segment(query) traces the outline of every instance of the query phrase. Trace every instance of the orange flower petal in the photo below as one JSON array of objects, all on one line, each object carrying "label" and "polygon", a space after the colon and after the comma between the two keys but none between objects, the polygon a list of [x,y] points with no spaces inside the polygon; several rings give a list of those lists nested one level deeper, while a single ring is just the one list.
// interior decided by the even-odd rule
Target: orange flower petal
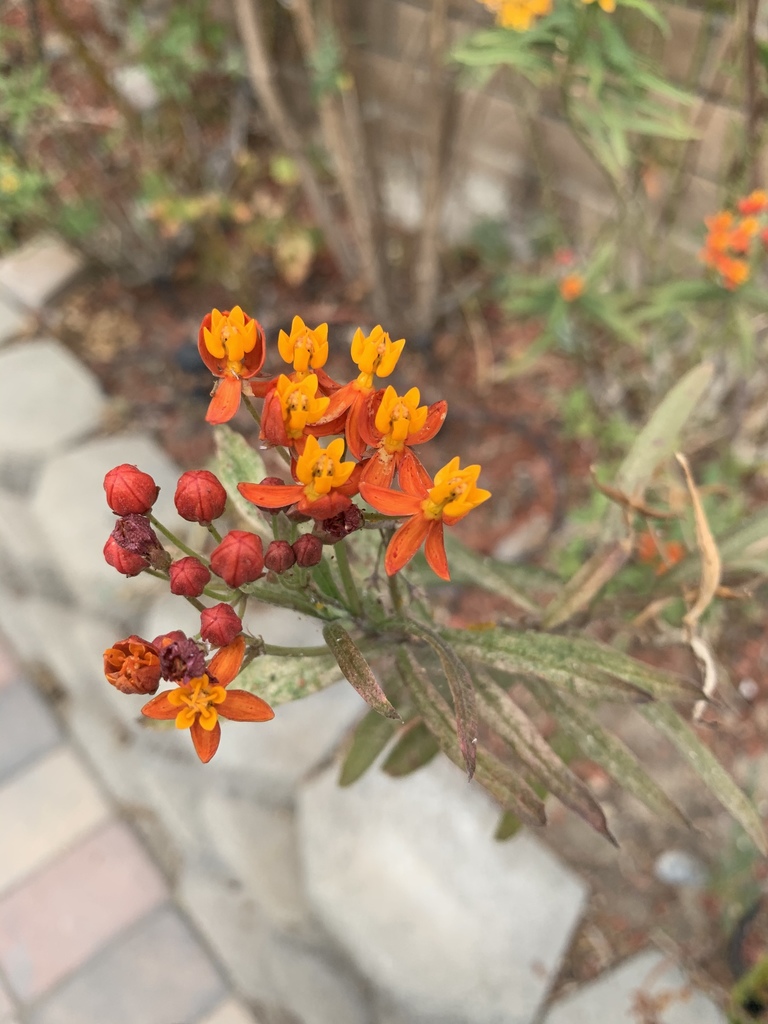
[{"label": "orange flower petal", "polygon": [[433,438],[441,428],[447,415],[448,407],[446,401],[442,400],[429,406],[428,414],[424,426],[419,430],[413,433],[408,440],[409,445],[425,443]]},{"label": "orange flower petal", "polygon": [[366,410],[369,394],[357,390],[355,399],[350,406],[346,422],[345,431],[347,446],[356,459],[360,459],[366,447],[366,443],[361,433],[360,427],[361,419],[367,415]]},{"label": "orange flower petal", "polygon": [[425,556],[428,564],[439,577],[449,581],[450,577],[444,543],[443,521],[433,520],[430,525],[425,544]]},{"label": "orange flower petal", "polygon": [[342,493],[340,489],[334,489],[330,493],[319,498],[313,502],[308,500],[303,492],[297,504],[297,511],[319,520],[330,518],[348,509],[352,504],[349,497]]},{"label": "orange flower petal", "polygon": [[402,569],[416,553],[427,535],[432,522],[421,515],[415,515],[404,525],[397,530],[389,544],[385,558],[385,568],[388,575],[392,575]]},{"label": "orange flower petal", "polygon": [[280,400],[276,387],[266,397],[263,405],[260,438],[273,445],[284,446],[288,445],[288,438],[286,433]]},{"label": "orange flower petal", "polygon": [[399,516],[412,516],[421,512],[421,504],[424,498],[419,498],[412,495],[379,487],[361,482],[360,487],[360,492],[365,501],[378,511],[386,515]]},{"label": "orange flower petal", "polygon": [[168,694],[175,691],[166,691],[156,696],[141,708],[141,713],[147,717],[159,720],[174,720],[178,712],[178,707],[173,705],[168,699]]},{"label": "orange flower petal", "polygon": [[270,485],[239,483],[238,489],[245,499],[259,506],[263,506],[267,508],[281,508],[296,502],[304,495],[304,489],[302,485]]},{"label": "orange flower petal", "polygon": [[245,651],[245,638],[241,633],[228,645],[220,649],[211,661],[208,667],[208,674],[216,679],[219,684],[225,687],[234,680],[240,670]]},{"label": "orange flower petal", "polygon": [[220,724],[217,722],[212,730],[205,730],[197,719],[191,727],[190,731],[193,743],[197,754],[201,762],[205,763],[209,762],[216,752],[218,748],[221,736],[221,731]]},{"label": "orange flower petal", "polygon": [[227,691],[227,700],[216,709],[221,716],[234,721],[242,721],[259,722],[268,721],[274,718],[274,712],[267,702],[253,694],[241,689]]},{"label": "orange flower petal", "polygon": [[420,500],[424,500],[433,484],[431,478],[418,458],[407,446],[403,451],[398,470],[398,477],[400,485],[404,491]]},{"label": "orange flower petal", "polygon": [[385,449],[380,449],[369,459],[363,463],[360,478],[360,484],[365,483],[379,488],[390,489],[400,453],[388,453]]},{"label": "orange flower petal", "polygon": [[215,390],[206,415],[206,421],[212,424],[221,424],[227,422],[233,418],[239,408],[242,390],[241,380],[235,377],[227,376],[221,379]]}]

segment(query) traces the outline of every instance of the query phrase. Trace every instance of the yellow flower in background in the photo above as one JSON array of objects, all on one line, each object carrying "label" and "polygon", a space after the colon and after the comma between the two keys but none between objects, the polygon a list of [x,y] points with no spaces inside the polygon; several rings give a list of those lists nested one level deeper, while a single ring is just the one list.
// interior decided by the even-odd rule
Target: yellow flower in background
[{"label": "yellow flower in background", "polygon": [[[597,0],[600,7],[605,13],[613,13],[616,8],[616,0]],[[585,4],[590,4],[596,1],[594,0],[581,0]]]},{"label": "yellow flower in background", "polygon": [[487,7],[495,13],[498,26],[519,31],[526,31],[530,28],[537,18],[550,13],[552,8],[552,0],[479,0]]}]

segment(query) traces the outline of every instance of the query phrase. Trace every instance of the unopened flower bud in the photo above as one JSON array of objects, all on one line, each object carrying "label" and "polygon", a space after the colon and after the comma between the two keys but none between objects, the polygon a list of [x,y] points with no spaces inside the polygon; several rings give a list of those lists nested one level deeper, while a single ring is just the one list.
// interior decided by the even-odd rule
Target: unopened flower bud
[{"label": "unopened flower bud", "polygon": [[334,544],[340,541],[350,534],[362,528],[364,521],[363,512],[353,503],[349,508],[328,519],[322,521],[317,524],[316,533],[324,543]]},{"label": "unopened flower bud", "polygon": [[225,603],[220,603],[212,607],[204,609],[201,613],[201,638],[216,647],[228,646],[242,631],[242,622],[231,606]]},{"label": "unopened flower bud", "polygon": [[205,672],[205,652],[195,641],[188,638],[182,631],[176,630],[164,636],[155,639],[154,645],[159,651],[160,668],[162,676],[167,680],[179,682],[201,677]]},{"label": "unopened flower bud", "polygon": [[155,647],[136,635],[118,642],[104,652],[104,673],[109,683],[121,692],[129,694],[153,694],[157,690],[161,674],[159,654]]},{"label": "unopened flower bud", "polygon": [[145,514],[151,510],[157,498],[160,489],[150,475],[141,471],[135,465],[123,464],[114,468],[107,473],[103,483],[109,507],[118,515]]},{"label": "unopened flower bud", "polygon": [[146,558],[122,548],[110,534],[104,547],[103,552],[106,561],[119,572],[129,577],[136,576],[150,565]]},{"label": "unopened flower bud", "polygon": [[210,580],[211,576],[210,570],[195,557],[187,556],[172,563],[169,568],[170,582],[170,589],[173,594],[183,596],[196,597],[203,593],[204,588]]},{"label": "unopened flower bud", "polygon": [[322,560],[323,546],[321,540],[317,537],[311,534],[303,534],[292,545],[297,564],[302,567],[311,567],[318,564]]},{"label": "unopened flower bud", "polygon": [[270,543],[264,555],[264,563],[266,568],[274,572],[279,574],[284,572],[291,568],[296,562],[296,556],[290,543],[284,540],[275,540]]},{"label": "unopened flower bud", "polygon": [[210,563],[212,571],[222,578],[231,588],[237,588],[246,583],[254,581],[262,575],[264,567],[263,548],[260,537],[247,531],[234,530],[229,532],[211,554]]},{"label": "unopened flower bud", "polygon": [[145,558],[154,569],[166,570],[170,564],[172,558],[164,549],[146,517],[136,514],[130,514],[119,518],[113,530],[111,536],[118,545],[127,551]]},{"label": "unopened flower bud", "polygon": [[174,498],[175,505],[178,513],[185,520],[204,524],[208,524],[222,515],[225,508],[227,497],[224,487],[212,472],[205,470],[184,472],[179,479]]}]

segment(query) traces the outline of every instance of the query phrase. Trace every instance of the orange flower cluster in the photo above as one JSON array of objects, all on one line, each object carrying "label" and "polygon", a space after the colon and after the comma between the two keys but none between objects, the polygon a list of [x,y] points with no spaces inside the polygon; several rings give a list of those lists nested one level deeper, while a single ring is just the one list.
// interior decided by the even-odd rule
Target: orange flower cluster
[{"label": "orange flower cluster", "polygon": [[716,271],[723,286],[730,290],[735,290],[747,282],[751,274],[750,259],[754,254],[757,241],[761,240],[764,245],[768,244],[768,193],[758,189],[738,202],[738,217],[729,211],[721,211],[705,220],[709,232],[700,255],[701,260]]},{"label": "orange flower cluster", "polygon": [[[276,511],[288,507],[315,520],[319,534],[332,534],[339,524],[326,528],[328,521],[355,514],[352,499],[358,493],[381,513],[409,520],[393,535],[384,564],[390,575],[402,569],[425,540],[427,561],[440,577],[449,578],[443,542],[442,524],[453,524],[491,495],[476,486],[480,466],[460,468],[457,458],[437,473],[434,482],[412,449],[436,436],[447,414],[446,401],[420,406],[420,391],[415,386],[401,396],[394,387],[376,388],[376,381],[390,377],[405,346],[405,339],[394,340],[378,325],[367,336],[358,328],[351,342],[351,355],[359,373],[345,385],[332,380],[324,370],[329,351],[327,324],[311,329],[296,315],[289,334],[281,330],[277,348],[284,362],[292,364],[291,372],[268,379],[253,380],[264,360],[263,330],[237,306],[231,311],[213,311],[202,320],[198,344],[204,361],[222,381],[214,391],[207,418],[214,423],[226,422],[238,409],[240,393],[264,399],[260,437],[266,444],[285,447],[292,454],[291,469],[294,482],[240,482],[240,493],[259,508]],[[336,435],[324,448],[318,438]],[[403,491],[391,490],[396,477]]]},{"label": "orange flower cluster", "polygon": [[659,542],[651,532],[647,531],[642,533],[637,537],[636,552],[639,561],[655,568],[656,575],[660,577],[685,557],[686,551],[684,545],[677,541]]},{"label": "orange flower cluster", "polygon": [[552,0],[478,0],[495,14],[497,23],[500,27],[512,29],[516,31],[527,31],[539,17],[549,14],[552,9]]}]

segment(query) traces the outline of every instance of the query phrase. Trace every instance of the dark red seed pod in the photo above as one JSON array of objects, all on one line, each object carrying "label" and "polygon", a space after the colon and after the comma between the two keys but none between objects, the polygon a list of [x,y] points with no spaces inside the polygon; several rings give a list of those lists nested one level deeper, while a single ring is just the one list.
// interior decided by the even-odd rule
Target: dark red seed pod
[{"label": "dark red seed pod", "polygon": [[223,514],[226,505],[227,495],[223,486],[214,474],[206,470],[187,471],[179,478],[174,498],[175,505],[178,513],[184,520],[205,524],[212,522]]},{"label": "dark red seed pod", "polygon": [[242,631],[242,621],[229,604],[220,603],[212,607],[204,609],[201,613],[201,638],[216,647],[223,647],[232,642]]},{"label": "dark red seed pod", "polygon": [[110,535],[104,547],[103,552],[106,561],[119,572],[129,577],[137,575],[149,566],[149,561],[140,555],[129,551],[120,546],[114,538]]},{"label": "dark red seed pod", "polygon": [[108,505],[118,515],[138,514],[142,515],[149,512],[157,499],[160,489],[151,476],[141,471],[135,466],[128,464],[122,464],[108,471],[103,482]]},{"label": "dark red seed pod", "polygon": [[297,564],[302,567],[311,567],[318,564],[322,558],[323,548],[322,541],[317,537],[311,534],[303,534],[292,545]]},{"label": "dark red seed pod", "polygon": [[234,530],[229,532],[211,554],[210,561],[211,570],[223,579],[231,588],[237,588],[246,583],[254,581],[262,575],[264,567],[263,547],[260,537],[247,531]]},{"label": "dark red seed pod", "polygon": [[265,567],[271,571],[279,574],[284,572],[291,568],[296,562],[296,556],[290,543],[284,540],[275,540],[270,543],[265,553],[264,560]]},{"label": "dark red seed pod", "polygon": [[361,529],[364,523],[364,518],[362,512],[356,505],[352,504],[349,508],[328,519],[319,522],[316,527],[317,533],[324,543],[334,544],[342,540],[351,533]]},{"label": "dark red seed pod", "polygon": [[211,574],[209,569],[195,557],[187,556],[172,563],[169,569],[171,592],[177,595],[191,597],[196,597],[203,593],[204,588],[210,580]]}]

